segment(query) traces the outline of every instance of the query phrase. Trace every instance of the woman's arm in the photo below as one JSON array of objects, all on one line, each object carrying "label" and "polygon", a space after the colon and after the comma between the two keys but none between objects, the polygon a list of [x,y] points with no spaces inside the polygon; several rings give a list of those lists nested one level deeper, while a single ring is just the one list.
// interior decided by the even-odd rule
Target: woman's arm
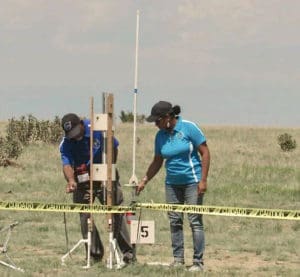
[{"label": "woman's arm", "polygon": [[147,182],[151,180],[157,173],[160,169],[163,163],[163,159],[162,156],[158,155],[155,155],[152,162],[148,168],[146,175],[145,175],[136,188],[136,193],[138,196],[140,192],[144,189]]},{"label": "woman's arm", "polygon": [[201,194],[205,193],[207,189],[207,180],[210,164],[210,154],[209,149],[206,142],[203,143],[198,146],[198,150],[201,156],[202,164],[202,170],[201,179],[198,185],[198,193]]}]

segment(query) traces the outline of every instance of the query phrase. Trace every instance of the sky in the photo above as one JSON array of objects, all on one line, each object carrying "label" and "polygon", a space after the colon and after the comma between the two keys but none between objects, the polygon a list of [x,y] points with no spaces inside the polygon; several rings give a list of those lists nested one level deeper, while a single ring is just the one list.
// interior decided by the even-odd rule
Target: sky
[{"label": "sky", "polygon": [[133,1],[125,0],[0,0],[0,120],[31,114],[40,119],[50,119],[71,112],[87,117],[90,113],[90,101],[93,96],[95,112],[102,112],[102,92],[114,93],[115,118],[119,117],[121,110],[133,112],[134,88],[136,12],[140,10],[137,113],[148,115],[156,102],[164,100],[181,106],[183,117],[202,125],[234,125],[300,127],[300,37],[299,33],[300,19],[300,1],[290,0],[146,0]]}]

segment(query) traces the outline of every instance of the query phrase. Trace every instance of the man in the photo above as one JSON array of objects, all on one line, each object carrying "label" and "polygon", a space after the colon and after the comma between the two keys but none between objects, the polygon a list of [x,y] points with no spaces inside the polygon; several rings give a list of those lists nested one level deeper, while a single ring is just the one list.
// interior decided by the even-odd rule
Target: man
[{"label": "man", "polygon": [[[69,113],[64,115],[61,122],[65,135],[60,144],[60,150],[64,176],[67,181],[66,193],[73,193],[73,203],[90,204],[90,183],[89,179],[90,151],[90,119],[81,120],[75,113]],[[124,216],[123,214],[114,215],[114,235],[123,254],[123,259],[125,263],[129,263],[133,261],[133,252]],[[101,261],[104,254],[104,248],[95,224],[92,227],[91,257],[96,261]],[[103,147],[103,136],[101,131],[93,131],[93,163],[101,163]],[[93,181],[93,203],[96,196],[103,205],[106,200],[103,195],[106,195],[100,182]],[[87,238],[88,229],[87,220],[91,215],[88,213],[80,213],[81,230],[83,238]],[[119,205],[123,201],[121,188],[120,187],[118,173],[114,185],[115,204]],[[119,142],[114,138],[113,144],[114,150],[114,162],[116,162]]]}]

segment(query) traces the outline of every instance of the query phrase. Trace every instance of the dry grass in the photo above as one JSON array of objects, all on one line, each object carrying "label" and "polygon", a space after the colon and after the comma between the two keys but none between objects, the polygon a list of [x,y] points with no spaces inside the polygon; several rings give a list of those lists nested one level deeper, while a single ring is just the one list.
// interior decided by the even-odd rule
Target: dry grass
[{"label": "dry grass", "polygon": [[[300,210],[300,146],[290,153],[283,153],[277,143],[277,136],[285,132],[290,133],[299,145],[300,139],[300,129],[237,127],[216,127],[204,126],[211,152],[212,160],[209,181],[209,189],[205,197],[205,204],[210,205],[292,209]],[[156,245],[138,246],[137,253],[139,263],[132,267],[128,267],[120,271],[108,271],[104,264],[94,265],[88,272],[78,266],[84,264],[84,254],[83,250],[77,252],[67,267],[60,266],[60,258],[66,250],[62,214],[23,212],[1,212],[0,217],[1,227],[17,219],[20,223],[13,232],[9,250],[16,263],[27,271],[24,276],[115,276],[188,276],[183,269],[173,270],[158,266],[146,266],[145,262],[171,262],[172,260],[167,213],[142,210],[142,219],[154,219],[156,226]],[[206,276],[299,276],[300,272],[300,221],[271,220],[205,216],[206,244],[205,264],[206,268]],[[0,168],[1,183],[0,199],[15,201],[25,200],[44,202],[71,202],[70,196],[64,193],[65,182],[62,176],[58,150],[58,146],[46,146],[39,143],[28,147],[17,162],[22,165],[22,168]],[[132,173],[132,125],[122,124],[116,127],[116,135],[120,141],[119,160],[118,164],[122,183],[127,183]],[[153,125],[138,125],[139,144],[137,144],[136,171],[138,177],[142,178],[153,155],[153,141],[156,130]],[[142,202],[164,202],[164,169],[149,184],[138,200]],[[80,233],[77,214],[67,214],[70,245],[74,244],[80,237]],[[185,223],[186,262],[190,265],[192,252],[191,234],[187,222]],[[103,241],[107,246],[106,216],[96,216],[96,222],[101,231]],[[1,266],[0,276],[19,276],[16,272]],[[131,198],[131,190],[124,188],[127,205]]]}]

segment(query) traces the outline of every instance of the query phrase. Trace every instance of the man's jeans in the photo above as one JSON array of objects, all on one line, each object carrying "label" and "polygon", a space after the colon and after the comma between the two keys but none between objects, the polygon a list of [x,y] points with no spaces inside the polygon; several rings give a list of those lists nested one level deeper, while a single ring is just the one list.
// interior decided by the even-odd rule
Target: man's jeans
[{"label": "man's jeans", "polygon": [[[198,205],[202,205],[203,198],[203,194],[198,195],[198,188],[197,184],[190,184],[188,185],[166,185],[166,199],[167,203],[172,204],[183,204]],[[174,261],[184,262],[184,246],[183,223],[183,213],[177,212],[168,212],[170,222],[171,238],[173,251]],[[193,262],[203,263],[203,255],[205,246],[203,225],[202,218],[202,214],[190,214],[189,212],[188,217],[193,237],[193,243],[194,249]]]}]

